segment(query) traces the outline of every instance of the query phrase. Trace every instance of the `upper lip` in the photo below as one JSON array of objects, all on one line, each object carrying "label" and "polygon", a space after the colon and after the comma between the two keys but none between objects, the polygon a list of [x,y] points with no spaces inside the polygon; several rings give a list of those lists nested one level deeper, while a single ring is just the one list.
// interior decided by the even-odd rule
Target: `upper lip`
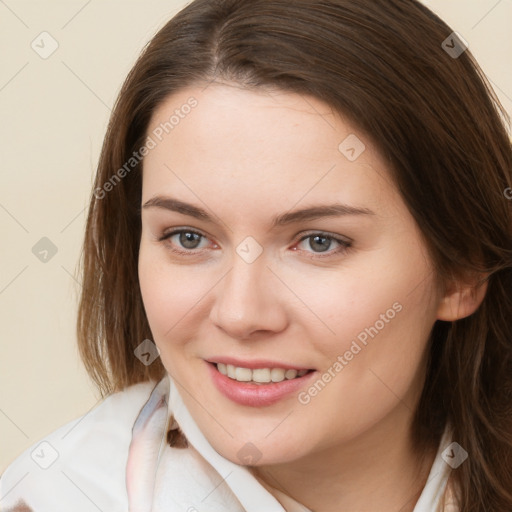
[{"label": "upper lip", "polygon": [[238,359],[231,357],[217,356],[219,357],[212,357],[205,360],[210,363],[222,363],[228,365],[228,364],[237,367],[252,369],[273,368],[291,369],[300,370],[311,370],[312,368],[304,366],[263,359],[245,360]]}]

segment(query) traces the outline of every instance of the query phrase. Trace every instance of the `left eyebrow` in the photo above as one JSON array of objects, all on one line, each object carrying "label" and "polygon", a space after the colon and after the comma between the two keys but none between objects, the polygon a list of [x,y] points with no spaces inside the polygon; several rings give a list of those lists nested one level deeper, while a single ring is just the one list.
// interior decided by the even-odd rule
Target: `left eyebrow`
[{"label": "left eyebrow", "polygon": [[375,212],[367,208],[355,207],[339,203],[333,203],[335,204],[327,205],[313,206],[308,208],[289,212],[274,217],[272,223],[272,228],[300,222],[304,222],[324,217],[336,217],[354,215],[375,215]]},{"label": "left eyebrow", "polygon": [[[334,204],[313,206],[304,209],[287,212],[273,217],[271,223],[272,229],[283,226],[296,223],[309,221],[325,217],[336,217],[354,215],[375,215],[375,212],[367,208],[361,208],[339,203]],[[170,197],[156,196],[144,203],[143,208],[155,207],[169,210],[193,217],[208,223],[215,223],[214,219],[203,209],[197,206]]]}]

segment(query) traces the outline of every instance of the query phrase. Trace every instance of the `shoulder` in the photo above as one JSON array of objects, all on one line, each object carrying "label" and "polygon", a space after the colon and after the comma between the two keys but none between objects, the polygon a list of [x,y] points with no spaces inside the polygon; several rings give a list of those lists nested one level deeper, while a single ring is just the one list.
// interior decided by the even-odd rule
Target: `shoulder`
[{"label": "shoulder", "polygon": [[0,509],[7,512],[15,510],[40,512],[47,511],[56,512],[73,510],[77,512],[95,509],[106,510],[110,512],[126,511],[127,505],[125,478],[126,464],[132,428],[136,418],[157,382],[150,381],[131,386],[120,392],[108,396],[84,415],[64,425],[37,442],[26,450],[11,463],[0,477]]}]

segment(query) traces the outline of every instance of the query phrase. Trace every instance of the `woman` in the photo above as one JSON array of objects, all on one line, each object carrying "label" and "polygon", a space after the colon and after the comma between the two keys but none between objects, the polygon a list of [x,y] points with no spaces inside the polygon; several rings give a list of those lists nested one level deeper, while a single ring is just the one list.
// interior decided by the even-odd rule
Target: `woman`
[{"label": "woman", "polygon": [[301,511],[491,511],[512,509],[511,325],[512,249],[511,183],[512,151],[498,103],[462,39],[426,8],[413,0],[373,1],[195,0],[160,30],[144,51],[123,85],[106,135],[91,200],[83,254],[83,285],[78,324],[79,348],[88,371],[107,398],[89,414],[55,432],[16,460],[2,477],[2,497],[8,510],[74,510]]}]

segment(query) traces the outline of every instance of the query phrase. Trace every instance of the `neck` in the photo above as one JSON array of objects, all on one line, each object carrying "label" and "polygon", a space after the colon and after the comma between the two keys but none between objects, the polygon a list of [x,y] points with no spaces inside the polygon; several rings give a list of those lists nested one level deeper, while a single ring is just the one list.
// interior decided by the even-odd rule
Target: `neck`
[{"label": "neck", "polygon": [[398,404],[396,414],[402,417],[401,428],[397,428],[396,418],[367,431],[343,445],[334,448],[330,447],[292,462],[252,468],[253,473],[273,495],[276,489],[314,511],[329,512],[360,510],[379,512],[412,512],[426,482],[437,451],[437,446],[430,447],[425,454],[418,453],[412,443],[410,432],[410,414],[403,413],[404,404]]}]

